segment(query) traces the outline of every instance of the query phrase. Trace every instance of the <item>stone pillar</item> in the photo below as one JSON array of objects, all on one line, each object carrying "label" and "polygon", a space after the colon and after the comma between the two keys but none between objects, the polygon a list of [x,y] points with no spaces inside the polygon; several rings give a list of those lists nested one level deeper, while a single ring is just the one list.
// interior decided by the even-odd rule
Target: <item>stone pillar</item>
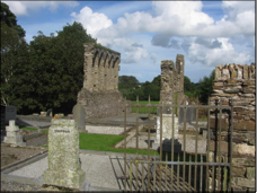
[{"label": "stone pillar", "polygon": [[100,59],[99,72],[99,90],[102,91],[105,89],[105,81],[104,77],[105,79],[104,73],[105,75],[105,68],[104,64],[105,58],[106,57],[104,51],[101,55]]},{"label": "stone pillar", "polygon": [[98,91],[98,67],[99,57],[99,53],[97,50],[94,56],[92,67],[92,91]]},{"label": "stone pillar", "polygon": [[57,119],[53,119],[51,126],[48,133],[48,169],[44,173],[44,184],[52,185],[74,189],[79,190],[77,189],[83,190],[85,175],[84,171],[81,168],[81,164],[79,158],[79,132],[77,127],[75,127],[75,121],[73,120]]},{"label": "stone pillar", "polygon": [[161,85],[160,98],[160,102],[163,104],[172,104],[173,96],[173,91],[174,93],[173,86],[173,75],[174,65],[173,61],[169,60],[165,60],[161,62]]},{"label": "stone pillar", "polygon": [[120,61],[119,58],[116,58],[114,66],[114,90],[116,90],[117,92],[118,88],[118,79],[119,65]]},{"label": "stone pillar", "polygon": [[27,143],[23,142],[23,138],[19,130],[19,127],[15,125],[15,121],[14,120],[10,120],[9,122],[9,126],[6,126],[6,136],[4,138],[4,143],[8,143],[9,144],[13,147],[17,147],[18,146],[23,147],[27,145],[25,144]]},{"label": "stone pillar", "polygon": [[84,47],[85,47],[85,51],[84,58],[85,58],[84,63],[84,77],[83,88],[85,88],[91,91],[92,89],[92,80],[93,76],[92,78],[93,73],[92,70],[93,63],[94,49],[93,51],[94,45],[90,44],[85,44]]},{"label": "stone pillar", "polygon": [[86,131],[85,126],[86,126],[85,121],[85,116],[86,118],[84,107],[80,104],[77,103],[73,108],[72,113],[73,113],[73,117],[75,121],[75,125],[79,130],[80,131]]}]

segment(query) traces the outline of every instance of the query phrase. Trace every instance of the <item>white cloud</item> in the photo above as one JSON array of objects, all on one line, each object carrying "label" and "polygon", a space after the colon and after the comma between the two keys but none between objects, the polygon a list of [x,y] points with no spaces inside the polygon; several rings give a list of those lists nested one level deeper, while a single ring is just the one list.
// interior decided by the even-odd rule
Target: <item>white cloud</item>
[{"label": "white cloud", "polygon": [[57,9],[61,6],[71,7],[75,7],[78,6],[78,2],[74,1],[2,1],[7,4],[12,12],[17,16],[26,15],[30,15],[31,13],[43,8],[47,8],[53,11]]},{"label": "white cloud", "polygon": [[[189,57],[191,61],[199,62],[199,61],[204,64],[210,66],[215,66],[219,64],[223,64],[232,63],[242,64],[249,63],[250,57],[251,56],[247,53],[242,52],[238,52],[231,43],[229,39],[230,38],[218,38],[216,39],[211,39],[203,41],[197,41],[192,42],[190,46],[188,51]],[[215,44],[219,46],[213,47],[209,46],[212,45]]]},{"label": "white cloud", "polygon": [[112,25],[112,21],[105,15],[101,13],[93,12],[91,8],[87,7],[85,7],[79,11],[81,12],[77,14],[78,13],[73,12],[71,15],[75,20],[81,23],[86,30],[87,28],[87,32],[93,36],[94,37],[96,37],[98,32],[111,26]]}]

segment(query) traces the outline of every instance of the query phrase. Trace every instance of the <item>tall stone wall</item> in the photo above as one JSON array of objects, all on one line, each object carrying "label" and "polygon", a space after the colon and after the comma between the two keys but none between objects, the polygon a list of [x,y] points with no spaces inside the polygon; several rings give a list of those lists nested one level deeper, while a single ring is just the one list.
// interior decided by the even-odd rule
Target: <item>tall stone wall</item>
[{"label": "tall stone wall", "polygon": [[[215,78],[213,88],[213,93],[210,98],[210,102],[213,106],[217,100],[220,105],[228,105],[231,98],[233,102],[233,115],[232,149],[232,187],[234,191],[244,191],[248,190],[253,191],[255,190],[255,151],[256,115],[256,75],[255,64],[247,65],[242,65],[228,64],[230,65],[217,66],[215,69]],[[228,153],[228,133],[224,131],[221,134],[222,153]],[[224,116],[221,121],[223,127],[228,124],[225,120]]]},{"label": "tall stone wall", "polygon": [[86,119],[89,118],[98,118],[116,115],[122,112],[124,101],[121,94],[118,90],[118,75],[120,59],[120,53],[114,51],[103,47],[100,47],[94,44],[84,44],[85,50],[84,58],[85,56],[84,67],[84,80],[83,87],[78,94],[78,103],[84,106],[86,115]]},{"label": "tall stone wall", "polygon": [[161,82],[160,101],[164,104],[173,104],[174,102],[180,105],[184,97],[184,56],[179,54],[176,57],[176,63],[175,63],[171,60],[165,60],[161,62]]}]

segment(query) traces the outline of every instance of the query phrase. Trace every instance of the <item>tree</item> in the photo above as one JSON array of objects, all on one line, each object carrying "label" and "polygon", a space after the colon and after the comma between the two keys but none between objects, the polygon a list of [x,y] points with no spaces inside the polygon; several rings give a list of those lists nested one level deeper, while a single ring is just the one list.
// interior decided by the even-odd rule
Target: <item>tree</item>
[{"label": "tree", "polygon": [[35,88],[34,92],[35,94],[34,98],[37,102],[36,109],[46,110],[50,108],[53,108],[55,112],[70,113],[77,99],[77,94],[83,85],[83,75],[84,53],[84,44],[90,42],[96,42],[96,40],[86,33],[81,24],[75,22],[71,25],[63,26],[63,30],[58,32],[56,37],[54,36],[47,37],[41,31],[38,34],[30,44],[30,62],[33,67],[34,81]]},{"label": "tree", "polygon": [[208,104],[208,100],[210,95],[212,94],[213,88],[214,72],[213,70],[209,77],[207,77],[205,76],[204,78],[200,80],[196,88],[197,88],[197,95],[199,99],[199,101],[203,104]]},{"label": "tree", "polygon": [[10,11],[8,5],[1,2],[1,9],[0,13],[1,17],[1,104],[7,105],[11,104],[14,105],[19,106],[18,99],[17,101],[18,96],[24,94],[21,92],[20,94],[20,88],[23,84],[23,80],[20,76],[26,76],[27,66],[23,64],[27,64],[27,45],[24,39],[25,33],[21,26],[17,24],[16,16]]}]

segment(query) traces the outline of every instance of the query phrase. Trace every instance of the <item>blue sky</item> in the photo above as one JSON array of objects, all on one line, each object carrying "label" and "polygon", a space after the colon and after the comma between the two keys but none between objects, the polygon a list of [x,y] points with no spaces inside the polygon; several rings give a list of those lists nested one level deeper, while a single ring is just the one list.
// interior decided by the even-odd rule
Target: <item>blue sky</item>
[{"label": "blue sky", "polygon": [[70,24],[76,21],[81,23],[88,33],[98,40],[99,43],[121,53],[120,75],[133,75],[141,82],[150,81],[155,77],[160,74],[160,65],[162,60],[175,60],[177,54],[183,54],[185,58],[185,75],[189,77],[192,81],[196,82],[205,76],[209,76],[211,72],[217,65],[222,64],[234,63],[239,64],[249,64],[255,61],[255,1],[26,1],[3,1],[9,5],[10,9],[17,17],[18,23],[26,30],[26,41],[31,41],[38,31],[42,31],[46,35],[60,31],[65,25]]}]

